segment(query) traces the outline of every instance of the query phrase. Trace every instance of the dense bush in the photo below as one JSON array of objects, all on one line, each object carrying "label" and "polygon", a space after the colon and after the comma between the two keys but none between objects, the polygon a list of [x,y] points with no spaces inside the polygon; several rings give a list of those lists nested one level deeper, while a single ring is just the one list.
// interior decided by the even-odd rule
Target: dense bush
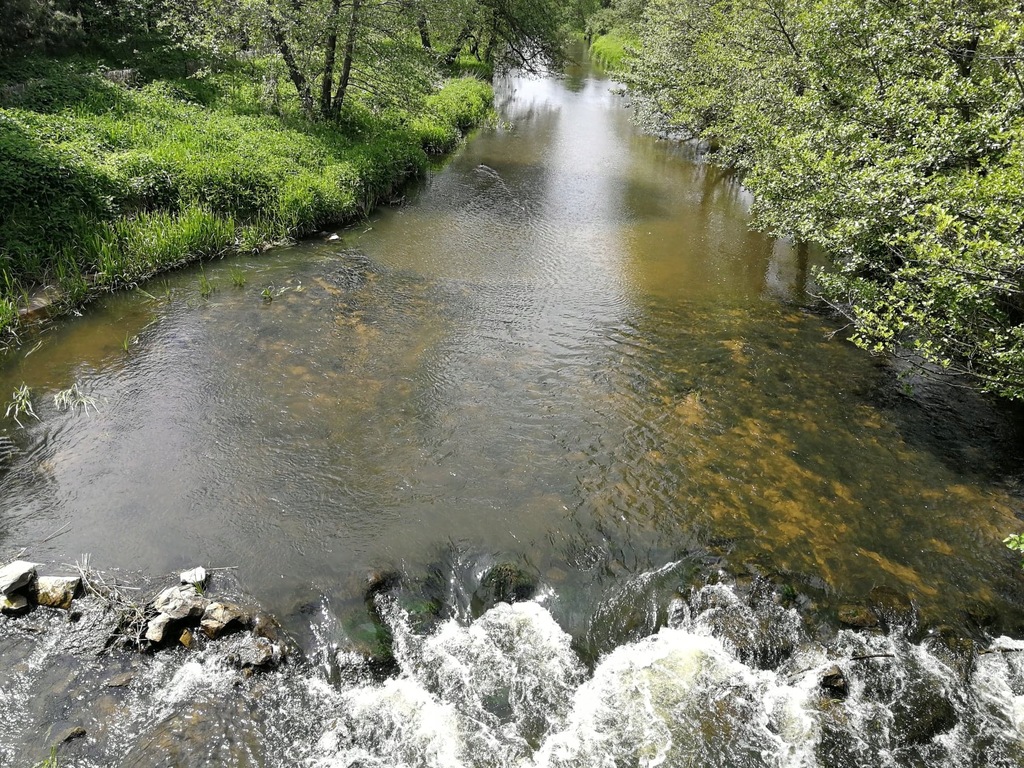
[{"label": "dense bush", "polygon": [[842,0],[745,1],[709,0],[650,0],[629,79],[662,125],[700,137],[721,150],[716,159],[739,168],[755,197],[755,222],[774,233],[820,243],[835,259],[835,269],[818,276],[824,297],[852,320],[854,342],[874,352],[911,351],[911,360],[966,373],[985,389],[1010,398],[1024,398],[1024,9],[1009,0],[917,0],[895,3]]}]

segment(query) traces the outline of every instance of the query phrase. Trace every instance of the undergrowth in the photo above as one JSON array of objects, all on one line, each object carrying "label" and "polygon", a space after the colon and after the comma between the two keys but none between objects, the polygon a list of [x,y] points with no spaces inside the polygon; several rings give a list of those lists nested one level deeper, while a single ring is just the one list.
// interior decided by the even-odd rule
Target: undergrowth
[{"label": "undergrowth", "polygon": [[16,331],[19,307],[40,286],[54,286],[62,302],[75,306],[99,291],[137,283],[160,271],[191,261],[237,251],[252,252],[363,216],[380,201],[388,199],[409,178],[425,170],[429,154],[450,152],[468,129],[486,119],[491,107],[491,86],[473,77],[455,79],[407,110],[374,111],[353,101],[336,124],[304,121],[279,87],[268,93],[266,83],[228,72],[199,79],[159,80],[144,84],[108,82],[93,66],[38,64],[17,82],[0,83],[0,253],[0,336]]},{"label": "undergrowth", "polygon": [[594,37],[590,47],[590,56],[607,69],[615,71],[622,68],[624,59],[630,46],[635,46],[637,42],[635,38],[628,33],[614,28],[605,33]]}]

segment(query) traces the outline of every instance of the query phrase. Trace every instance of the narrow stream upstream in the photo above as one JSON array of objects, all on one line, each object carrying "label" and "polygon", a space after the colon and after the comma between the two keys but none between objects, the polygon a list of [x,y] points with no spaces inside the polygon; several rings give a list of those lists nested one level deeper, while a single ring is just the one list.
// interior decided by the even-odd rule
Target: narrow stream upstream
[{"label": "narrow stream upstream", "polygon": [[[87,734],[66,746],[69,765],[576,766],[1024,765],[1024,642],[1024,574],[999,540],[1022,527],[1020,415],[950,386],[911,379],[909,393],[892,369],[840,340],[837,326],[809,310],[814,253],[748,231],[748,197],[728,175],[692,160],[691,149],[638,133],[614,84],[587,65],[559,78],[512,78],[497,85],[498,126],[482,131],[403,200],[348,231],[262,256],[207,264],[105,299],[81,317],[54,325],[2,363],[0,393],[28,384],[41,419],[7,431],[17,449],[0,470],[0,552],[58,565],[89,553],[94,566],[153,577],[198,564],[231,568],[222,582],[278,616],[305,659],[253,678],[241,678],[216,647],[136,658],[97,653],[98,610],[76,624],[42,613],[0,621],[0,765],[30,765],[46,757],[51,724],[80,723]],[[382,603],[399,671],[382,680],[350,653],[373,631],[363,596],[368,573],[401,573],[402,598]],[[510,562],[536,585],[535,600],[491,608],[479,595],[487,570]],[[882,617],[883,632],[840,629],[841,606],[871,606],[881,593],[912,601],[912,611]],[[851,683],[845,701],[823,698],[818,680],[837,663]],[[96,409],[59,412],[51,396],[77,382]],[[110,677],[131,668],[132,683],[110,689]],[[434,617],[425,625],[415,615],[425,601]]]}]

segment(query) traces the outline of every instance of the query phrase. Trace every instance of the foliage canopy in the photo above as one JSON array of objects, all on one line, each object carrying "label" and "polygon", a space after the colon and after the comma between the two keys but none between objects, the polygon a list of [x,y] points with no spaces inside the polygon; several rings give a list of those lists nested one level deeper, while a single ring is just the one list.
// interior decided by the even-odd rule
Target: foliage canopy
[{"label": "foliage canopy", "polygon": [[856,343],[874,352],[910,351],[920,362],[968,374],[984,389],[1011,398],[1024,399],[1024,7],[1008,0],[650,0],[637,27],[641,41],[630,60],[629,84],[645,99],[652,120],[660,126],[706,140],[717,151],[717,160],[739,169],[755,198],[755,223],[771,232],[821,244],[836,260],[836,268],[818,276],[824,298],[851,318]]}]

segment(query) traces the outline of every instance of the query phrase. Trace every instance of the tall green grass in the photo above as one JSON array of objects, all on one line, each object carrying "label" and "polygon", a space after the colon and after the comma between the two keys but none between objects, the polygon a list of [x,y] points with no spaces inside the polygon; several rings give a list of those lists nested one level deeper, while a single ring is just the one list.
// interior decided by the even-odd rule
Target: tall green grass
[{"label": "tall green grass", "polygon": [[620,29],[611,29],[607,33],[594,38],[590,47],[590,56],[607,69],[613,71],[621,69],[630,47],[637,45],[638,40],[630,34]]},{"label": "tall green grass", "polygon": [[0,334],[15,328],[20,296],[42,285],[56,286],[67,303],[79,303],[97,291],[137,283],[162,270],[236,250],[249,252],[360,217],[426,167],[429,154],[451,151],[466,131],[486,118],[491,108],[491,86],[473,77],[454,79],[410,110],[379,113],[357,103],[348,106],[339,124],[310,123],[300,119],[284,98],[267,105],[265,91],[248,79],[228,75],[196,87],[194,81],[155,81],[136,89],[113,84],[92,73],[51,71],[46,77],[31,78],[17,88],[0,89],[0,217]]}]

